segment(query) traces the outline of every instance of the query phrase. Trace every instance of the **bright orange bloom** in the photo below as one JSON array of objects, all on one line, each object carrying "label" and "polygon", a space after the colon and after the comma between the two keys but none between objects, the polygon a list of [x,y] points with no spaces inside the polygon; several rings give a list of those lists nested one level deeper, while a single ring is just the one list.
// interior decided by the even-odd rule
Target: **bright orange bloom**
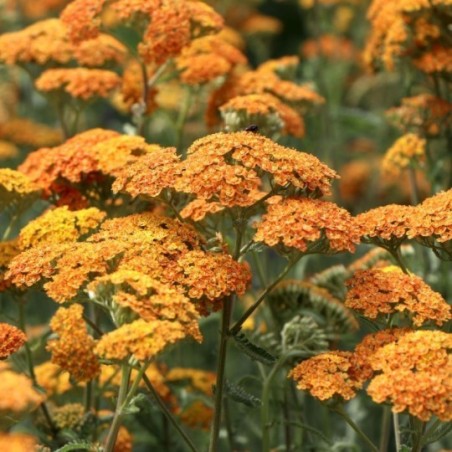
[{"label": "bright orange bloom", "polygon": [[438,44],[433,46],[430,50],[424,53],[418,58],[414,60],[414,65],[420,70],[428,74],[443,73],[448,75],[452,73],[452,50],[448,47],[443,46]]},{"label": "bright orange bloom", "polygon": [[254,240],[263,242],[269,246],[282,246],[289,249],[293,248],[301,252],[317,252],[332,253],[346,251],[354,252],[355,244],[359,243],[359,230],[353,217],[345,210],[330,202],[308,198],[287,198],[280,200],[276,200],[269,205],[267,212],[258,224]]},{"label": "bright orange bloom", "polygon": [[402,412],[406,410],[412,415],[426,422],[434,415],[444,422],[452,420],[452,377],[451,373],[452,365],[452,356],[450,352],[452,348],[452,335],[439,331],[426,331],[421,330],[402,335],[396,342],[389,343],[375,352],[370,358],[370,362],[374,371],[382,373],[373,378],[367,390],[369,394],[375,402],[382,403],[387,401],[392,404],[394,412]]},{"label": "bright orange bloom", "polygon": [[95,353],[101,357],[108,359],[121,361],[132,355],[137,359],[141,361],[151,359],[169,345],[185,338],[187,333],[184,327],[178,321],[166,321],[156,320],[148,322],[141,320],[137,320],[129,324],[125,324],[113,331],[102,336],[95,348]]},{"label": "bright orange bloom", "polygon": [[271,72],[276,74],[280,77],[285,78],[291,78],[295,73],[296,69],[300,63],[299,57],[295,55],[286,56],[275,59],[271,59],[266,61],[259,65],[259,71],[264,72]]},{"label": "bright orange bloom", "polygon": [[0,123],[0,137],[19,145],[29,146],[35,148],[58,145],[62,140],[62,135],[60,131],[42,124],[39,124],[24,118],[17,117],[9,119],[7,122]]},{"label": "bright orange bloom", "polygon": [[36,449],[37,443],[35,438],[29,435],[18,433],[0,433],[0,450],[7,452],[29,452]]},{"label": "bright orange bloom", "polygon": [[88,335],[85,324],[83,320],[83,309],[81,305],[75,304],[68,308],[59,308],[50,323],[51,329],[58,335],[58,339],[49,340],[47,348],[52,354],[52,362],[59,365],[63,369],[69,372],[74,379],[81,382],[87,381],[92,379],[99,374],[100,370],[99,362],[93,352],[95,342],[92,337]]},{"label": "bright orange bloom", "polygon": [[77,211],[69,211],[67,207],[63,206],[58,208],[49,210],[39,217],[27,224],[21,231],[19,237],[19,245],[23,250],[38,245],[45,244],[71,242],[75,241],[84,235],[94,230],[105,217],[105,213],[95,208],[84,209]]},{"label": "bright orange bloom", "polygon": [[93,97],[107,97],[111,91],[118,87],[121,82],[120,78],[115,72],[104,70],[80,68],[71,68],[67,69],[47,69],[36,81],[36,88],[41,91],[48,92],[62,90],[71,96],[87,100]]},{"label": "bright orange bloom", "polygon": [[48,397],[62,394],[68,391],[73,387],[70,380],[70,374],[59,366],[49,361],[47,361],[39,365],[35,366],[35,371],[37,382],[45,391]]},{"label": "bright orange bloom", "polygon": [[113,452],[132,452],[133,448],[133,438],[131,434],[124,426],[120,426],[115,444],[114,449],[113,447]]},{"label": "bright orange bloom", "polygon": [[248,95],[234,97],[225,104],[219,107],[226,126],[227,130],[234,131],[240,130],[245,128],[250,124],[254,124],[258,126],[260,131],[270,133],[281,132],[301,138],[304,134],[304,124],[302,118],[296,111],[273,96],[269,94],[252,94]]},{"label": "bright orange bloom", "polygon": [[339,397],[345,400],[349,400],[356,395],[356,391],[362,387],[363,382],[355,379],[352,372],[353,370],[352,361],[353,353],[337,351],[323,353],[303,361],[290,371],[289,376],[297,382],[297,388],[301,390],[307,390],[314,397],[320,400],[327,400],[333,397]]},{"label": "bright orange bloom", "polygon": [[27,340],[25,333],[21,330],[11,325],[4,323],[0,323],[0,360],[8,358],[12,354],[19,350],[23,346]]},{"label": "bright orange bloom", "polygon": [[412,319],[413,325],[418,326],[429,320],[434,321],[437,325],[441,325],[452,317],[450,307],[440,294],[434,291],[418,276],[405,274],[397,267],[382,268],[359,271],[346,283],[349,289],[345,303],[347,307],[360,311],[364,316],[373,319],[382,314],[391,314],[395,312],[406,312]]},{"label": "bright orange bloom", "polygon": [[15,419],[18,416],[27,412],[33,411],[45,398],[42,393],[38,392],[33,386],[33,382],[29,378],[24,375],[16,373],[5,364],[0,362],[0,376],[2,383],[0,386],[0,415],[4,421],[7,417]]},{"label": "bright orange bloom", "polygon": [[398,176],[402,170],[409,167],[414,167],[416,163],[423,163],[425,156],[426,140],[413,133],[406,134],[399,138],[387,151],[382,162],[382,168],[384,172]]},{"label": "bright orange bloom", "polygon": [[379,349],[385,345],[397,341],[402,336],[412,331],[407,328],[394,328],[379,331],[376,333],[366,335],[357,346],[356,346],[351,359],[352,363],[352,372],[355,379],[361,381],[369,380],[374,375],[374,371],[370,365],[370,361],[372,357]]}]

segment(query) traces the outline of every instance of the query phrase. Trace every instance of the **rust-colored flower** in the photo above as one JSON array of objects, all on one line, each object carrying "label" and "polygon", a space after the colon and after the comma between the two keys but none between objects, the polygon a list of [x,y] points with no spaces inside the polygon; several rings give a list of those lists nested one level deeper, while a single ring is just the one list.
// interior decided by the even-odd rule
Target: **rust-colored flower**
[{"label": "rust-colored flower", "polygon": [[352,61],[358,58],[358,52],[351,40],[333,35],[325,34],[316,39],[305,40],[301,48],[301,53],[306,59],[317,58],[326,58],[334,61],[339,60]]},{"label": "rust-colored flower", "polygon": [[0,360],[8,358],[12,354],[16,352],[24,345],[27,340],[25,333],[21,330],[11,325],[4,323],[0,323]]},{"label": "rust-colored flower", "polygon": [[359,230],[354,218],[344,209],[331,202],[308,198],[288,198],[280,200],[276,199],[268,207],[267,212],[258,224],[254,240],[263,242],[269,246],[281,246],[291,249],[295,249],[301,252],[317,252],[332,253],[346,251],[354,252],[355,244],[359,243]]},{"label": "rust-colored flower", "polygon": [[48,92],[57,91],[61,90],[73,97],[79,98],[87,100],[93,97],[106,97],[116,88],[120,85],[121,81],[120,77],[112,71],[96,69],[76,68],[70,68],[66,69],[47,69],[36,81],[36,88],[41,91]]},{"label": "rust-colored flower", "polygon": [[28,223],[21,231],[19,235],[19,245],[22,250],[38,245],[45,244],[71,242],[76,241],[82,236],[91,232],[98,227],[100,223],[105,217],[105,213],[95,208],[86,209],[75,211],[71,211],[65,206],[49,210],[36,219]]},{"label": "rust-colored flower", "polygon": [[33,411],[46,398],[33,387],[33,382],[26,376],[15,372],[9,368],[6,364],[0,363],[0,376],[2,383],[0,386],[0,415],[4,420],[7,417],[15,418],[26,412]]},{"label": "rust-colored flower", "polygon": [[123,426],[122,425],[119,429],[113,452],[132,452],[133,448],[133,438],[130,432]]},{"label": "rust-colored flower", "polygon": [[426,422],[434,415],[444,422],[452,420],[452,377],[451,372],[452,364],[450,352],[452,348],[452,335],[441,331],[429,331],[421,330],[402,335],[396,342],[389,343],[375,352],[369,359],[373,370],[381,374],[374,377],[369,386],[367,391],[374,401],[378,403],[388,402],[392,404],[392,411],[397,412],[407,411],[412,415]]},{"label": "rust-colored flower", "polygon": [[353,375],[352,352],[346,352],[336,351],[323,353],[308,359],[300,363],[289,373],[289,377],[293,378],[297,383],[297,388],[301,390],[307,390],[314,397],[322,401],[330,399],[336,396],[348,401],[356,395],[356,391],[362,387],[363,382],[356,380]]},{"label": "rust-colored flower", "polygon": [[141,361],[151,359],[169,345],[185,338],[187,335],[185,328],[179,322],[173,321],[166,321],[156,320],[148,322],[141,319],[128,324],[125,324],[113,331],[102,336],[95,348],[95,353],[101,357],[108,359],[121,361],[132,355],[137,359]]},{"label": "rust-colored flower", "polygon": [[357,271],[347,283],[349,290],[346,298],[345,305],[360,312],[367,317],[373,319],[382,314],[391,314],[397,312],[407,313],[415,326],[420,326],[425,322],[431,320],[440,326],[451,318],[450,307],[440,294],[434,291],[418,276],[404,273],[397,267],[387,267],[360,271]]},{"label": "rust-colored flower", "polygon": [[304,124],[301,116],[292,108],[280,101],[275,97],[269,94],[252,94],[248,95],[234,97],[225,104],[219,107],[227,130],[236,131],[243,129],[250,124],[256,124],[261,132],[270,134],[281,132],[301,138],[304,134]]},{"label": "rust-colored flower", "polygon": [[414,60],[414,65],[420,70],[428,74],[442,74],[440,73],[448,74],[452,73],[452,50],[448,47],[438,44],[436,44],[430,49],[419,57]]},{"label": "rust-colored flower", "polygon": [[50,322],[50,327],[58,336],[58,338],[49,340],[47,348],[52,354],[52,362],[58,365],[63,369],[70,373],[75,380],[82,382],[90,380],[100,373],[100,368],[99,363],[93,352],[95,342],[93,338],[88,335],[83,318],[83,309],[81,305],[75,304],[68,308],[59,308],[53,317]]},{"label": "rust-colored flower", "polygon": [[409,167],[413,167],[417,164],[422,164],[425,159],[426,140],[413,133],[402,135],[387,151],[382,162],[382,167],[383,171],[389,174],[397,176],[401,171]]}]

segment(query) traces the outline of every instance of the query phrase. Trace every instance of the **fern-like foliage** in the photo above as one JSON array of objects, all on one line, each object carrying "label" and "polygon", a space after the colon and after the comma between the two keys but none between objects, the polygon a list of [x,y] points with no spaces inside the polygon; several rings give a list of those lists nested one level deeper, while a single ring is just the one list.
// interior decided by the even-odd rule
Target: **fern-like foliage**
[{"label": "fern-like foliage", "polygon": [[235,335],[232,336],[233,339],[236,346],[252,359],[266,365],[272,365],[276,361],[276,357],[263,348],[253,343],[247,338],[245,334],[239,332]]},{"label": "fern-like foliage", "polygon": [[328,349],[328,336],[325,331],[321,328],[312,317],[304,317],[297,315],[290,321],[285,324],[281,332],[282,348],[285,352],[293,350],[320,352]]},{"label": "fern-like foliage", "polygon": [[261,400],[257,397],[253,395],[248,392],[241,386],[232,383],[226,380],[225,385],[225,391],[227,396],[234,401],[245,405],[249,407],[254,408],[261,406]]}]

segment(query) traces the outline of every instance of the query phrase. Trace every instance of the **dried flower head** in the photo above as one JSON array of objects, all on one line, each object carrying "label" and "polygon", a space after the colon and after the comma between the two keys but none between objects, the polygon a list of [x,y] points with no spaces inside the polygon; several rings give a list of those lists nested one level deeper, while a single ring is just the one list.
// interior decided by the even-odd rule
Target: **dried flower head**
[{"label": "dried flower head", "polygon": [[363,382],[355,379],[352,372],[353,369],[352,362],[353,353],[337,351],[319,354],[300,363],[289,373],[289,377],[293,378],[297,383],[297,388],[301,390],[307,390],[314,397],[320,400],[327,400],[335,397],[339,397],[345,400],[349,400],[356,395],[356,391],[362,387]]},{"label": "dried flower head", "polygon": [[6,323],[0,323],[0,360],[8,358],[12,354],[16,352],[24,345],[27,340],[25,333],[21,330],[13,326]]},{"label": "dried flower head", "polygon": [[47,92],[58,91],[63,91],[73,97],[80,98],[85,101],[93,97],[107,97],[116,88],[120,85],[121,81],[120,77],[112,71],[96,69],[76,68],[70,68],[66,69],[47,69],[36,81],[36,88],[41,91]]},{"label": "dried flower head", "polygon": [[331,202],[308,198],[288,198],[283,200],[275,199],[268,207],[267,212],[258,224],[254,240],[263,242],[269,246],[281,246],[303,252],[315,252],[332,253],[346,251],[354,252],[355,244],[359,243],[359,230],[354,218],[344,209]]},{"label": "dried flower head", "polygon": [[447,303],[440,294],[434,291],[418,276],[403,273],[398,267],[381,268],[357,271],[347,283],[349,290],[346,298],[345,305],[360,312],[367,317],[373,319],[382,314],[391,314],[397,312],[407,313],[415,326],[420,326],[425,322],[431,320],[440,326],[451,318],[451,309]]},{"label": "dried flower head", "polygon": [[404,135],[396,141],[386,153],[383,159],[382,164],[382,171],[396,176],[400,174],[401,170],[405,169],[409,167],[413,167],[417,164],[422,164],[425,158],[426,140],[413,133]]},{"label": "dried flower head", "polygon": [[58,365],[63,369],[70,373],[75,380],[82,382],[90,380],[100,373],[100,368],[99,363],[93,352],[95,342],[92,337],[88,335],[83,318],[83,309],[81,305],[75,304],[68,308],[59,308],[50,323],[51,329],[58,335],[58,339],[49,340],[47,348],[52,354],[52,362]]},{"label": "dried flower head", "polygon": [[132,355],[137,359],[141,361],[147,360],[154,357],[169,345],[183,339],[188,335],[183,325],[176,321],[166,321],[156,320],[148,322],[140,319],[129,324],[125,324],[113,331],[102,336],[95,348],[95,353],[101,357],[111,360],[117,360],[121,361]]},{"label": "dried flower head", "polygon": [[21,231],[19,235],[19,245],[23,250],[37,245],[46,244],[72,242],[87,234],[97,228],[105,216],[105,213],[100,211],[96,208],[92,208],[75,211],[71,211],[65,206],[49,210],[36,219],[28,223]]},{"label": "dried flower head", "polygon": [[412,415],[426,422],[434,415],[444,422],[452,420],[452,403],[451,396],[452,392],[451,363],[452,335],[439,331],[426,331],[421,330],[402,335],[397,341],[388,344],[378,350],[371,356],[370,361],[373,370],[381,373],[373,378],[367,390],[369,394],[375,402],[380,403],[387,401],[393,405],[392,410],[396,412],[402,412],[406,410]]}]

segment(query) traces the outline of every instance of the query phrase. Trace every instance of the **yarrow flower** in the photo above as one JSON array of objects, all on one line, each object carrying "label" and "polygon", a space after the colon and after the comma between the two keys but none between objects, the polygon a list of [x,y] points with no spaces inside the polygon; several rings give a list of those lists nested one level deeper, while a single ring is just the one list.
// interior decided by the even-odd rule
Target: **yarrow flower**
[{"label": "yarrow flower", "polygon": [[334,397],[338,397],[348,401],[356,395],[356,391],[362,387],[363,381],[356,380],[352,372],[353,368],[352,361],[353,354],[349,352],[336,351],[323,353],[308,359],[302,362],[292,369],[288,376],[297,382],[297,388],[301,390],[307,390],[314,397],[322,401],[330,399]]},{"label": "yarrow flower", "polygon": [[52,354],[52,362],[59,365],[63,369],[69,372],[74,379],[81,382],[87,381],[92,379],[99,374],[100,370],[99,362],[93,353],[93,349],[95,345],[94,339],[88,335],[83,319],[83,309],[81,305],[75,304],[68,308],[60,308],[53,317],[50,323],[51,329],[58,335],[58,339],[49,340],[47,348]]},{"label": "yarrow flower", "polygon": [[388,402],[392,404],[392,411],[397,412],[407,411],[412,415],[425,422],[434,415],[444,422],[452,420],[452,386],[451,363],[452,335],[441,331],[427,331],[421,330],[402,335],[396,342],[389,343],[375,352],[370,358],[372,369],[379,374],[372,379],[367,390],[369,394],[376,403]]},{"label": "yarrow flower", "polygon": [[75,68],[67,69],[47,69],[36,81],[36,88],[41,91],[48,92],[59,91],[63,91],[73,97],[87,100],[93,97],[106,97],[116,88],[120,85],[121,81],[120,77],[115,73],[111,71],[97,69]]},{"label": "yarrow flower", "polygon": [[407,313],[415,326],[420,326],[425,322],[431,320],[440,326],[451,318],[451,311],[449,306],[440,294],[434,291],[418,276],[404,273],[397,267],[382,268],[357,271],[347,283],[349,290],[346,298],[345,305],[360,312],[368,318],[374,319],[383,314],[391,314],[397,312]]},{"label": "yarrow flower", "polygon": [[25,333],[21,330],[11,325],[4,323],[0,323],[0,360],[8,358],[12,354],[19,350],[23,346],[27,340]]},{"label": "yarrow flower", "polygon": [[269,246],[281,246],[301,252],[319,252],[332,253],[346,251],[354,252],[355,244],[359,243],[359,230],[354,219],[346,210],[339,208],[336,204],[326,201],[308,198],[293,198],[281,199],[273,198],[273,199],[261,221],[256,225],[257,229],[254,240],[263,242]]},{"label": "yarrow flower", "polygon": [[20,248],[19,248],[17,239],[6,241],[0,241],[0,292],[6,290],[10,285],[12,283],[5,278],[5,274],[9,265],[14,257],[20,253]]},{"label": "yarrow flower", "polygon": [[396,141],[386,153],[382,162],[382,168],[384,172],[398,176],[402,170],[409,167],[413,167],[417,164],[422,164],[425,159],[426,140],[413,133],[404,135]]},{"label": "yarrow flower", "polygon": [[50,361],[46,361],[34,367],[37,382],[45,391],[47,396],[49,397],[66,393],[68,391],[73,387],[70,380],[71,376],[68,372],[62,369],[59,365],[55,364]]},{"label": "yarrow flower", "polygon": [[178,414],[179,418],[183,423],[191,428],[199,428],[203,430],[209,430],[213,416],[214,412],[213,408],[205,403],[201,400],[196,400],[186,407]]},{"label": "yarrow flower", "polygon": [[25,434],[19,433],[0,433],[0,450],[16,452],[28,452],[35,449],[37,445],[37,441],[33,436]]},{"label": "yarrow flower", "polygon": [[358,51],[351,40],[333,35],[323,34],[317,39],[311,39],[307,40],[302,44],[301,53],[306,59],[318,58],[322,58],[330,59],[334,61],[338,60],[351,61],[356,60],[358,56]]},{"label": "yarrow flower", "polygon": [[33,182],[30,178],[18,171],[6,168],[0,168],[0,210],[14,203],[16,205],[26,205],[34,201],[39,194],[39,186]]},{"label": "yarrow flower", "polygon": [[216,381],[216,373],[199,369],[175,367],[170,370],[165,376],[166,382],[173,382],[188,381],[190,389],[199,391],[208,396],[212,396],[213,392],[213,387]]}]

